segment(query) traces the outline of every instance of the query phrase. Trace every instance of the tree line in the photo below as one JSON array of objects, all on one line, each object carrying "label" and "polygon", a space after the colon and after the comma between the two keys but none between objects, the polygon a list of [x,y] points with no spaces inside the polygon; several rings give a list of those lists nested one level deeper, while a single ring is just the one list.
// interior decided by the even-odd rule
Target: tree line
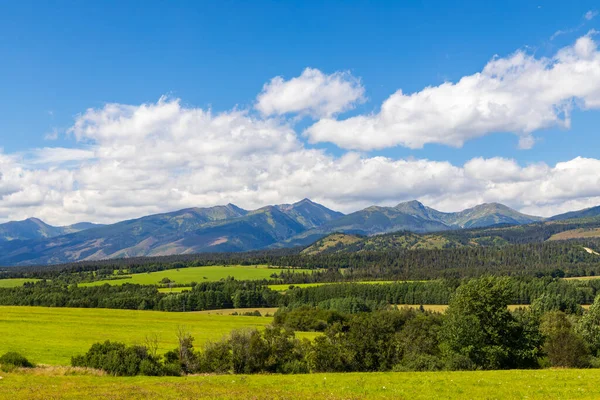
[{"label": "tree line", "polygon": [[94,345],[87,354],[72,358],[72,365],[103,369],[115,375],[176,375],[192,373],[219,373],[224,374],[339,372],[525,369],[551,367],[600,367],[600,296],[596,297],[589,311],[559,309],[551,298],[541,299],[528,308],[510,312],[507,307],[513,295],[509,278],[486,277],[471,280],[459,286],[444,314],[412,309],[380,309],[349,314],[308,307],[301,308],[303,322],[317,326],[324,322],[323,333],[311,341],[298,339],[284,320],[278,319],[263,331],[246,329],[235,331],[221,340],[206,343],[199,350],[195,349],[192,335],[180,329],[178,335],[179,347],[161,356],[156,354],[156,346],[128,346],[109,342]]},{"label": "tree line", "polygon": [[[178,293],[160,293],[157,287],[129,284],[116,286],[104,285],[87,287],[51,281],[42,281],[12,288],[0,288],[0,305],[131,309],[181,312],[233,308],[285,307],[291,309],[303,306],[319,306],[326,309],[338,309],[346,313],[351,307],[377,309],[378,305],[413,304],[447,304],[458,287],[472,279],[441,279],[430,281],[411,281],[373,284],[341,283],[302,288],[292,285],[283,293],[270,289],[267,281],[240,281],[229,279],[217,282],[204,282],[194,285],[191,290]],[[600,292],[600,280],[567,280],[548,277],[539,278],[525,277],[507,277],[510,304],[529,304],[543,295],[564,300],[574,304],[590,304]],[[346,304],[351,300],[364,303]]]}]

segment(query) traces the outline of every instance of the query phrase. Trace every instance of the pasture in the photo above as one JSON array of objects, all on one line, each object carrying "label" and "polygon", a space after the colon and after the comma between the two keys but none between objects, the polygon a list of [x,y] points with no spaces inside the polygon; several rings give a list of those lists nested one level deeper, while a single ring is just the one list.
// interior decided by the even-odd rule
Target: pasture
[{"label": "pasture", "polygon": [[0,354],[10,351],[20,352],[36,363],[56,365],[69,365],[71,356],[86,352],[93,343],[107,340],[124,342],[128,344],[144,344],[146,337],[156,336],[159,343],[159,352],[163,353],[176,347],[176,334],[178,327],[182,326],[191,332],[197,346],[208,340],[218,340],[232,330],[246,327],[261,328],[271,323],[272,317],[233,316],[225,314],[194,312],[183,313],[125,310],[28,307],[2,306],[0,310]]},{"label": "pasture", "polygon": [[35,282],[40,280],[38,279],[30,279],[14,278],[12,279],[0,279],[0,288],[9,288],[21,286],[25,283],[28,282]]},{"label": "pasture", "polygon": [[322,282],[314,283],[292,284],[278,284],[268,285],[269,288],[276,291],[285,291],[289,290],[290,286],[301,288],[313,287],[325,285],[338,284],[350,283],[363,284],[386,284],[407,282],[409,281],[359,281],[357,282]]},{"label": "pasture", "polygon": [[322,373],[302,375],[238,375],[170,377],[122,377],[100,376],[96,373],[60,368],[51,368],[0,374],[0,398],[19,400],[64,399],[247,399],[428,399],[526,399],[534,400],[559,399],[600,399],[600,388],[596,369],[521,370],[452,372],[347,373]]},{"label": "pasture", "polygon": [[277,274],[287,269],[279,268],[269,268],[266,266],[205,266],[203,267],[195,267],[176,269],[154,272],[125,275],[120,279],[103,280],[79,284],[82,286],[96,286],[105,284],[116,285],[120,285],[127,283],[146,285],[158,285],[165,277],[178,284],[190,284],[193,282],[212,282],[231,277],[237,280],[254,280],[271,279],[271,275],[275,273]]}]

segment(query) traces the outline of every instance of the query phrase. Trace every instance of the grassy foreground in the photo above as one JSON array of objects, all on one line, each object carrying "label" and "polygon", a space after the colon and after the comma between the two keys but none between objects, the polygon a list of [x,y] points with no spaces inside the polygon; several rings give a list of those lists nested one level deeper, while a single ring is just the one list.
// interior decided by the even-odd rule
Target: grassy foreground
[{"label": "grassy foreground", "polygon": [[600,389],[597,370],[556,370],[449,372],[360,373],[295,375],[215,376],[195,376],[176,378],[156,378],[146,377],[118,378],[91,374],[75,375],[69,369],[55,369],[47,371],[38,369],[30,372],[0,373],[0,398],[14,399],[208,399],[420,399],[600,399]]},{"label": "grassy foreground", "polygon": [[159,341],[159,352],[165,352],[176,347],[177,340],[176,333],[179,326],[186,327],[199,345],[208,340],[218,340],[232,330],[246,327],[259,328],[268,325],[273,319],[269,317],[233,316],[225,314],[194,312],[183,313],[123,310],[0,306],[0,354],[10,351],[20,352],[34,362],[55,365],[69,365],[71,356],[86,352],[93,343],[107,340],[124,342],[128,344],[144,344],[146,337],[156,335]]}]

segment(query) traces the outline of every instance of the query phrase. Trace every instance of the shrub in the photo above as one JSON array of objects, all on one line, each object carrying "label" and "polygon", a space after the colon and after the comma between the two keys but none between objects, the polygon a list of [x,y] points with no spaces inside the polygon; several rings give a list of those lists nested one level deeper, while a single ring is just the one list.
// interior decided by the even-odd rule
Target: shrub
[{"label": "shrub", "polygon": [[442,361],[437,357],[432,355],[426,354],[411,354],[410,356],[406,357],[398,364],[394,366],[393,371],[397,372],[408,371],[434,371],[441,370],[443,366]]},{"label": "shrub", "polygon": [[540,330],[545,338],[543,349],[547,355],[551,366],[558,367],[572,367],[579,368],[589,366],[589,351],[582,337],[574,331],[573,326],[566,314],[560,311],[554,311],[544,315],[542,319]]},{"label": "shrub", "polygon": [[122,343],[106,341],[107,342],[94,344],[86,354],[73,357],[71,361],[72,366],[77,367],[85,367],[99,369],[116,376],[134,376],[139,374],[152,376],[165,375],[165,370],[159,359],[151,355],[146,347],[142,346],[131,346],[129,347]]},{"label": "shrub", "polygon": [[30,362],[27,358],[20,354],[16,352],[8,352],[0,357],[0,365],[5,366],[12,367],[29,368],[33,368],[34,364]]}]

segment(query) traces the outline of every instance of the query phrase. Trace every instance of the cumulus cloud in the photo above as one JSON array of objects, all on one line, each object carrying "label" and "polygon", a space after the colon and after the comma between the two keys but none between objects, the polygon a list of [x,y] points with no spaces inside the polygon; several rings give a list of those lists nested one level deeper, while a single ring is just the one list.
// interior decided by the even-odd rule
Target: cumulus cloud
[{"label": "cumulus cloud", "polygon": [[423,159],[394,159],[386,157],[370,157],[352,151],[337,158],[323,151],[305,147],[287,123],[277,118],[256,118],[247,112],[233,111],[217,114],[198,108],[183,107],[178,100],[164,98],[155,103],[132,105],[108,104],[100,109],[89,109],[77,118],[70,133],[86,146],[80,152],[62,148],[45,148],[32,153],[38,160],[0,153],[0,218],[19,219],[36,216],[55,224],[67,224],[85,220],[108,222],[190,207],[232,203],[251,209],[270,204],[290,202],[309,197],[335,209],[350,212],[373,204],[390,205],[415,198],[446,211],[453,211],[485,202],[499,201],[528,212],[545,215],[600,204],[600,160],[577,158],[551,166],[543,163],[522,166],[513,160],[501,158],[475,158],[462,165]]},{"label": "cumulus cloud", "polygon": [[360,115],[345,119],[325,118],[317,122],[306,130],[305,134],[312,143],[330,142],[346,149],[370,150],[396,146],[420,148],[429,143],[436,143],[460,148],[466,141],[496,132],[509,132],[519,135],[521,148],[530,148],[533,144],[532,132],[542,129],[557,126],[569,129],[571,110],[575,107],[586,109],[600,108],[600,56],[596,43],[590,34],[578,39],[574,45],[562,49],[550,58],[537,58],[520,50],[508,57],[496,57],[487,64],[482,71],[462,78],[456,83],[448,82],[409,94],[399,90],[383,102],[379,112],[367,115]]},{"label": "cumulus cloud", "polygon": [[108,223],[176,209],[232,203],[251,210],[268,204],[289,203],[307,197],[346,213],[374,204],[391,205],[414,198],[444,211],[454,211],[485,202],[501,202],[525,212],[544,216],[600,204],[600,160],[581,157],[551,165],[540,163],[523,165],[506,158],[474,158],[461,165],[424,159],[376,157],[350,150],[338,156],[305,145],[293,127],[296,114],[322,118],[305,132],[311,141],[330,141],[343,148],[365,150],[401,145],[416,148],[432,142],[460,147],[465,141],[497,131],[517,133],[521,149],[531,148],[535,143],[534,131],[551,126],[569,127],[571,109],[600,109],[600,55],[590,33],[546,60],[520,52],[490,61],[480,73],[411,94],[398,91],[384,102],[379,112],[338,120],[335,116],[364,99],[364,89],[358,80],[347,73],[326,74],[309,68],[298,77],[286,81],[278,77],[266,84],[253,109],[219,112],[182,105],[179,100],[166,97],[144,105],[112,104],[86,110],[77,116],[66,137],[71,147],[47,147],[10,155],[0,150],[0,221],[36,216],[56,225],[87,221]]},{"label": "cumulus cloud", "polygon": [[281,77],[276,77],[264,85],[262,92],[258,95],[255,108],[264,115],[281,115],[291,113],[306,114],[316,117],[329,117],[338,113],[351,109],[356,103],[364,101],[364,89],[359,80],[347,72],[338,72],[327,75],[317,69],[306,68],[300,76],[286,81]]},{"label": "cumulus cloud", "polygon": [[598,15],[598,11],[596,10],[590,10],[585,13],[584,18],[589,21],[596,17]]}]

